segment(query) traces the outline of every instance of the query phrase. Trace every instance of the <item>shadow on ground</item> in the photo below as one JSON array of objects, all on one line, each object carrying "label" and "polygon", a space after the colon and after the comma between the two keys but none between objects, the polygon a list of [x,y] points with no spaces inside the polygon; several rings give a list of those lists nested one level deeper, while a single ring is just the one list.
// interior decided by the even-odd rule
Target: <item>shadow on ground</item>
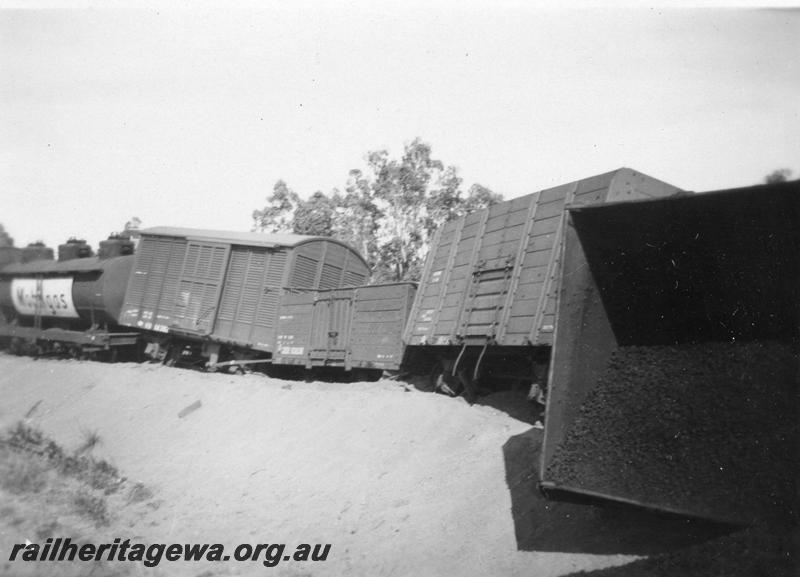
[{"label": "shadow on ground", "polygon": [[524,433],[510,437],[503,447],[507,483],[511,496],[513,519],[518,550],[548,552],[606,554],[650,555],[672,551],[709,540],[735,530],[731,526],[659,514],[630,507],[617,506],[612,504],[600,506],[547,500],[538,490],[538,477],[542,432],[532,428]]},{"label": "shadow on ground", "polygon": [[531,402],[527,400],[527,392],[518,390],[511,390],[507,391],[496,392],[483,396],[477,398],[474,405],[488,406],[503,412],[515,419],[532,425],[538,420],[543,420],[543,406]]}]

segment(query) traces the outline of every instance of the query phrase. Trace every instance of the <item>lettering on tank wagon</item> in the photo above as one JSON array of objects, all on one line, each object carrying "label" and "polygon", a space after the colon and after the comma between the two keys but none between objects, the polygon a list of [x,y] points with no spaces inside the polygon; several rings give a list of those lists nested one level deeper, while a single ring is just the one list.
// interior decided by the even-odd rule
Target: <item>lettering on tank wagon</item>
[{"label": "lettering on tank wagon", "polygon": [[38,314],[45,316],[68,318],[79,318],[72,299],[72,278],[32,279],[19,278],[21,279],[12,279],[11,286],[12,299],[15,310],[22,315],[34,316]]}]

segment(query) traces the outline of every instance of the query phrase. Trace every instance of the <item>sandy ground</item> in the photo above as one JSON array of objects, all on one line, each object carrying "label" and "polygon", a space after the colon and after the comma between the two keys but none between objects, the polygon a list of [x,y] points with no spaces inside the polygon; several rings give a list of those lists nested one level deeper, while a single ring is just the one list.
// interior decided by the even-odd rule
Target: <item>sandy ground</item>
[{"label": "sandy ground", "polygon": [[[541,436],[531,425],[533,416],[519,395],[498,394],[475,405],[418,390],[394,381],[347,384],[291,382],[254,375],[207,374],[157,365],[109,364],[63,360],[37,360],[0,354],[0,429],[24,421],[71,450],[81,445],[90,432],[101,438],[91,455],[112,462],[126,478],[125,490],[109,497],[111,525],[97,528],[62,505],[53,505],[37,495],[0,494],[0,573],[7,575],[87,575],[86,564],[8,562],[10,547],[27,539],[42,543],[47,536],[110,542],[116,537],[140,543],[221,543],[231,550],[240,543],[285,543],[289,553],[300,543],[332,544],[326,561],[285,561],[270,569],[257,562],[163,562],[156,568],[119,562],[101,567],[93,574],[211,576],[221,575],[367,575],[371,576],[508,575],[544,577],[625,563],[639,556],[701,539],[690,525],[631,513],[545,502],[536,491],[537,460]],[[148,488],[147,499],[131,499],[130,489],[138,482]]]}]

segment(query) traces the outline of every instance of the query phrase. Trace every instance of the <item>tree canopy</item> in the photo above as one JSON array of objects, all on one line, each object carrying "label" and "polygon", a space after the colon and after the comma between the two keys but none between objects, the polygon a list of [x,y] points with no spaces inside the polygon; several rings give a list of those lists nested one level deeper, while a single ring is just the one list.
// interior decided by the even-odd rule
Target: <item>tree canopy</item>
[{"label": "tree canopy", "polygon": [[372,151],[366,155],[366,170],[350,169],[343,191],[334,188],[329,195],[317,190],[305,201],[282,180],[276,182],[264,208],[253,212],[254,230],[268,233],[283,232],[334,237],[348,243],[361,252],[373,269],[373,281],[419,280],[422,266],[436,230],[448,221],[489,206],[502,200],[502,196],[479,184],[472,185],[465,195],[457,168],[433,157],[431,146],[418,138],[406,144],[400,159],[391,158],[386,150]]},{"label": "tree canopy", "polygon": [[133,216],[132,219],[126,222],[123,228],[123,233],[128,233],[138,231],[141,227],[142,222],[140,218],[136,216]]},{"label": "tree canopy", "polygon": [[777,169],[772,172],[765,177],[765,184],[773,184],[788,181],[792,175],[792,171],[790,169],[782,168],[781,169]]},{"label": "tree canopy", "polygon": [[0,247],[14,247],[14,240],[7,232],[2,224],[0,224]]}]

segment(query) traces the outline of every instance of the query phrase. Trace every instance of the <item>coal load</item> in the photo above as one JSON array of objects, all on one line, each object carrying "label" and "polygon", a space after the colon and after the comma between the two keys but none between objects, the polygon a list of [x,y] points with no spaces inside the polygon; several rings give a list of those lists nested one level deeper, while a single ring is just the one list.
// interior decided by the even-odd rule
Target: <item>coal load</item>
[{"label": "coal load", "polygon": [[776,531],[772,528],[757,526],[668,554],[658,555],[625,565],[588,572],[582,572],[574,575],[589,575],[593,577],[743,577],[765,576],[774,577],[795,577],[797,573],[797,550],[795,542],[800,536],[796,533]]},{"label": "coal load", "polygon": [[798,459],[798,344],[785,342],[711,343],[672,346],[622,347],[614,353],[595,387],[588,393],[575,420],[547,470],[547,478],[564,488],[571,488],[646,505],[653,508],[743,524],[761,522],[793,525],[798,519],[797,475]]}]

